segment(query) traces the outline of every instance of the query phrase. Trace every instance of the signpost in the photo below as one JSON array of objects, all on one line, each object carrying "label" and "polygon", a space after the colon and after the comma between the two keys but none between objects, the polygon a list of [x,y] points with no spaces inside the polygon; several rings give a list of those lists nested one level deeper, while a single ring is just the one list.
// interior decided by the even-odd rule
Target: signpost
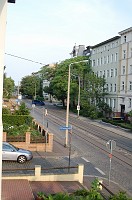
[{"label": "signpost", "polygon": [[60,130],[69,130],[71,131],[67,133],[70,133],[69,142],[69,160],[68,169],[68,173],[70,171],[70,167],[71,157],[71,148],[72,134],[72,126],[64,126],[60,127]]},{"label": "signpost", "polygon": [[111,163],[112,155],[112,151],[115,150],[116,146],[116,142],[113,140],[109,140],[106,144],[106,146],[109,151],[110,167],[109,168],[109,184],[110,186],[110,181],[111,167]]}]

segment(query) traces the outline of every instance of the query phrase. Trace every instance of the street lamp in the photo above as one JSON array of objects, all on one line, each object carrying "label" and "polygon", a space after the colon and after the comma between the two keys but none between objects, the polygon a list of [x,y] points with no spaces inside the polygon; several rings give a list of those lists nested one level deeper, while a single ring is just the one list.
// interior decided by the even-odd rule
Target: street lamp
[{"label": "street lamp", "polygon": [[[66,128],[67,126],[65,140],[65,145],[63,146],[67,147],[68,145],[68,133],[69,119],[69,108],[70,94],[70,86],[71,72],[70,73],[71,69],[71,65],[85,62],[88,62],[88,60],[84,60],[75,62],[69,64],[69,68],[68,79],[68,86],[67,99],[67,103],[66,118]],[[79,88],[78,102],[80,105],[80,85]],[[80,83],[80,78],[79,80],[79,85]]]},{"label": "street lamp", "polygon": [[78,105],[77,106],[78,116],[79,118],[80,105],[80,76],[78,76],[79,87],[78,94]]}]

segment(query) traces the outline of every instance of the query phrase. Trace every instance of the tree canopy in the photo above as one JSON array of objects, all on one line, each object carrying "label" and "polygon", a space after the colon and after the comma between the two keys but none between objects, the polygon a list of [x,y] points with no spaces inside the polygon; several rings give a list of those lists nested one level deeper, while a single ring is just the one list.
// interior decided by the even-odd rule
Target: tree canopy
[{"label": "tree canopy", "polygon": [[34,75],[30,76],[23,77],[21,83],[20,88],[20,92],[25,95],[32,96],[30,97],[35,98],[36,95],[42,96],[42,83],[41,79],[37,76],[32,76]]}]

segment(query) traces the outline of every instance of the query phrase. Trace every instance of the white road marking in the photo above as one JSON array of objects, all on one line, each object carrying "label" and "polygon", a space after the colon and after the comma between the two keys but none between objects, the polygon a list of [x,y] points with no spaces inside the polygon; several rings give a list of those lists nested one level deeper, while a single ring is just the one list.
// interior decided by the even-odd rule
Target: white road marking
[{"label": "white road marking", "polygon": [[83,157],[81,157],[84,161],[89,162],[90,162],[90,161]]},{"label": "white road marking", "polygon": [[98,168],[95,167],[95,169],[101,173],[102,175],[106,175],[103,171]]}]

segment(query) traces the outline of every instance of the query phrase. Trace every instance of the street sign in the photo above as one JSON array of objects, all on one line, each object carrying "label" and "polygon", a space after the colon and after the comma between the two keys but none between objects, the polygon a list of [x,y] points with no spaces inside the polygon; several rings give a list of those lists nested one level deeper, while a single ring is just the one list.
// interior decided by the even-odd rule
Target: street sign
[{"label": "street sign", "polygon": [[77,105],[77,110],[80,110],[80,105]]},{"label": "street sign", "polygon": [[116,147],[116,142],[113,140],[109,140],[106,144],[107,149],[112,153],[112,152]]},{"label": "street sign", "polygon": [[64,126],[60,127],[60,130],[71,130],[73,128],[71,126],[65,127],[67,126]]}]

